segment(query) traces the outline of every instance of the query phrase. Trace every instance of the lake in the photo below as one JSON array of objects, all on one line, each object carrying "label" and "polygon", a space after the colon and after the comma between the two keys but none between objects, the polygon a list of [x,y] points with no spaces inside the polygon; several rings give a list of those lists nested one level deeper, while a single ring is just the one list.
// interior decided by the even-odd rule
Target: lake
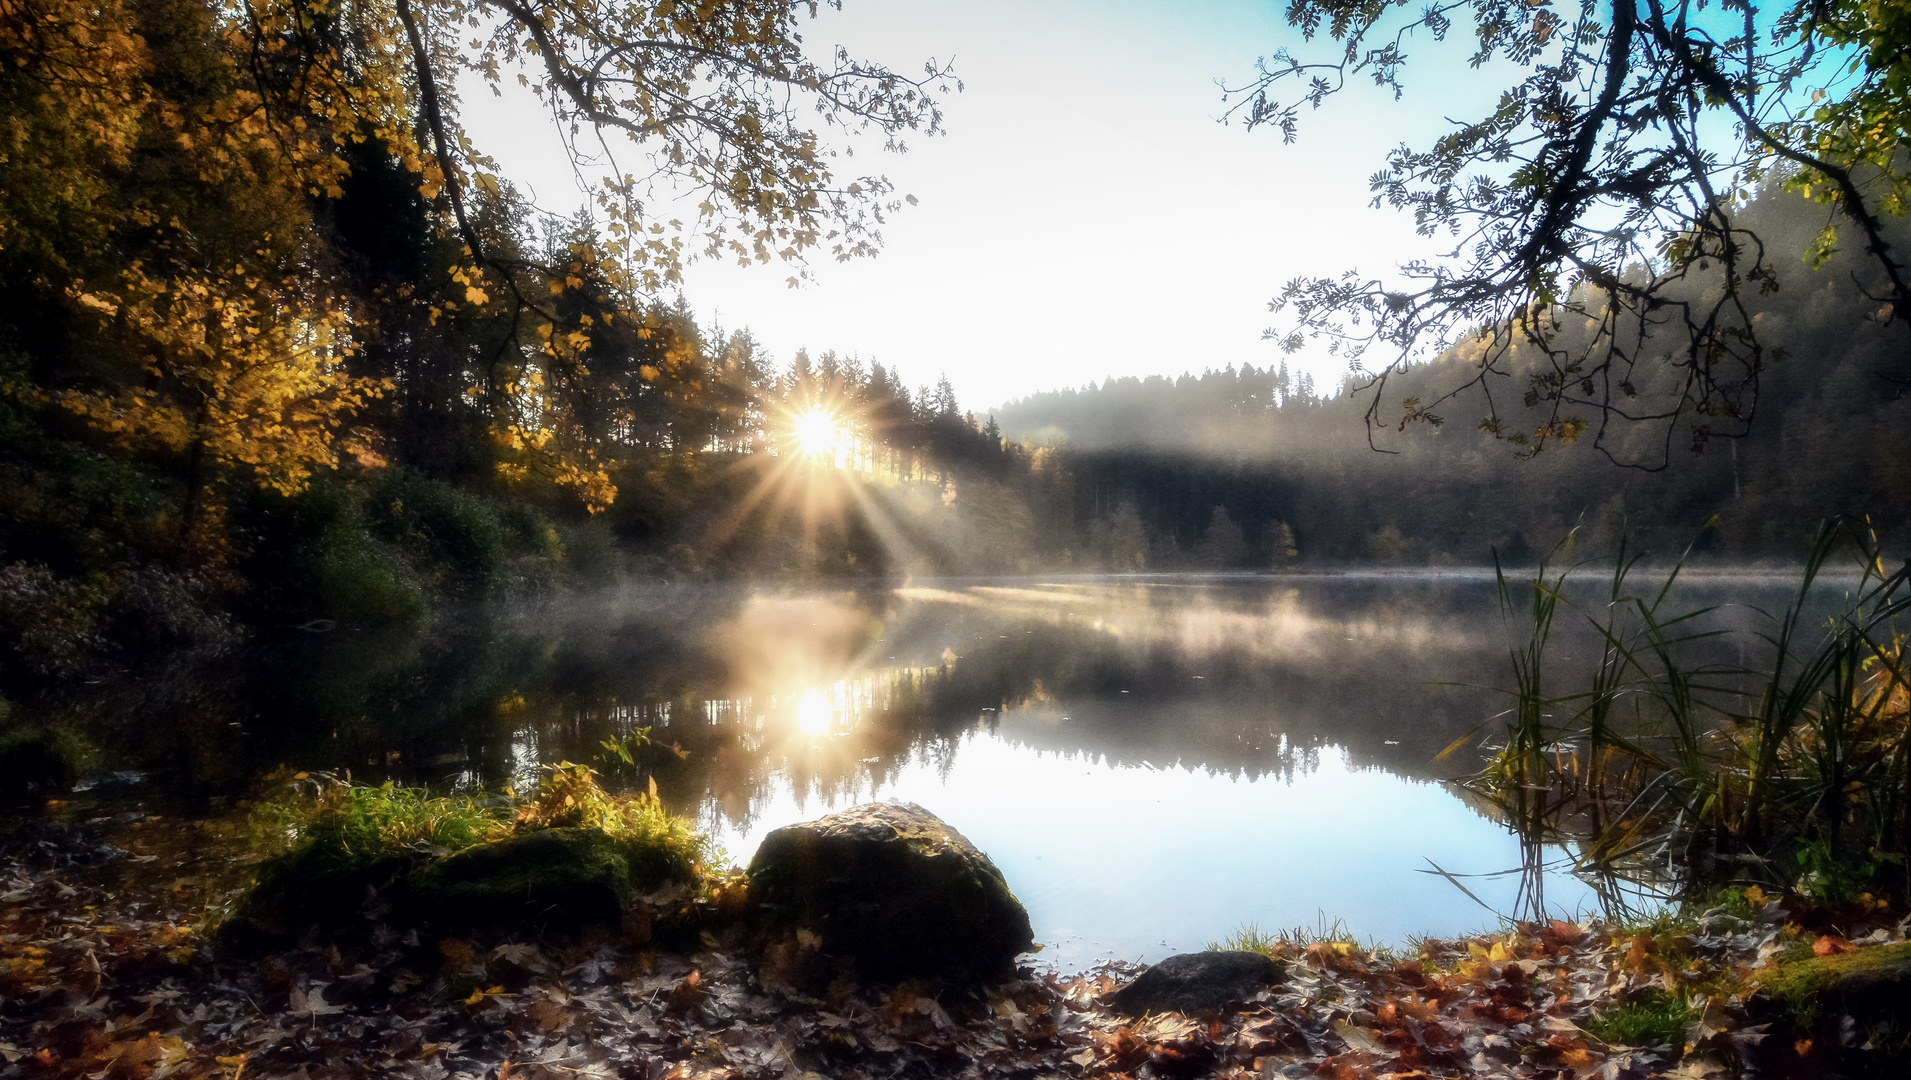
[{"label": "lake", "polygon": [[[1517,907],[1521,845],[1485,804],[1442,780],[1476,769],[1484,755],[1473,743],[1438,763],[1440,752],[1506,706],[1507,646],[1525,630],[1501,614],[1491,572],[1451,571],[1264,576],[1050,577],[924,581],[846,589],[692,585],[632,587],[594,598],[475,612],[422,633],[289,633],[219,667],[150,680],[136,698],[115,698],[123,751],[156,763],[172,790],[212,801],[239,794],[271,767],[349,770],[354,777],[476,792],[527,779],[541,762],[593,761],[613,787],[656,781],[667,806],[696,818],[740,864],[772,829],[872,799],[915,801],[942,817],[992,857],[1030,911],[1043,960],[1069,970],[1105,957],[1147,961],[1224,938],[1248,923],[1267,931],[1343,923],[1355,937],[1387,943],[1477,930]],[[1682,601],[1723,605],[1723,624],[1752,626],[1750,605],[1783,606],[1784,577],[1714,576],[1682,586]],[[1567,915],[1595,910],[1591,888],[1558,870],[1544,878],[1546,905]],[[1562,670],[1596,655],[1582,618],[1566,618],[1557,642]],[[614,761],[603,744],[649,729],[635,768]],[[1733,662],[1751,637],[1711,643]]]}]

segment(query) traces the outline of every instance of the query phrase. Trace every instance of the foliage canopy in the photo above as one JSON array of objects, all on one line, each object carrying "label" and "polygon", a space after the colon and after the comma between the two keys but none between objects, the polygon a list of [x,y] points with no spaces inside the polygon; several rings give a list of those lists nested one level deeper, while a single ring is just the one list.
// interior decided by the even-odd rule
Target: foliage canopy
[{"label": "foliage canopy", "polygon": [[[914,78],[836,52],[818,60],[799,32],[820,5],[794,1],[604,4],[583,0],[3,0],[0,8],[0,334],[5,398],[42,438],[137,462],[165,474],[178,502],[154,527],[192,561],[224,559],[222,517],[234,491],[257,487],[292,494],[342,461],[376,467],[391,457],[441,473],[489,466],[496,480],[564,491],[594,511],[615,499],[615,446],[644,425],[645,399],[689,398],[737,411],[693,364],[694,335],[657,300],[693,254],[802,265],[819,250],[845,260],[874,252],[884,216],[900,203],[887,179],[846,169],[851,148],[832,149],[827,135],[935,133],[948,69],[931,62]],[[587,180],[590,211],[545,227],[460,128],[458,87],[495,88],[514,77],[545,100]]]}]

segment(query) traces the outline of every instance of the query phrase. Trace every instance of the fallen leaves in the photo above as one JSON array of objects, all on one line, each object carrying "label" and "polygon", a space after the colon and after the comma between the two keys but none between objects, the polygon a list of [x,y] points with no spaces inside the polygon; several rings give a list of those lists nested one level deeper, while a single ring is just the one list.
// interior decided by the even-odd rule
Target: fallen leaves
[{"label": "fallen leaves", "polygon": [[1835,934],[1826,934],[1818,937],[1813,945],[1813,954],[1818,957],[1826,957],[1854,951],[1858,947],[1849,941]]},{"label": "fallen leaves", "polygon": [[[188,913],[218,908],[205,889],[126,891],[102,870],[53,869],[14,872],[0,886],[0,1074],[75,1080],[244,1080],[253,1076],[339,1077],[375,1073],[440,1080],[462,1077],[520,1080],[800,1080],[804,1077],[949,1076],[971,1080],[1343,1077],[1364,1080],[1492,1076],[1587,1080],[1657,1075],[1696,1080],[1727,1074],[1762,1035],[1733,994],[1700,990],[1736,980],[1806,940],[1821,955],[1903,939],[1902,927],[1846,937],[1790,929],[1775,900],[1749,918],[1706,915],[1695,932],[1626,932],[1562,921],[1520,925],[1493,937],[1425,942],[1419,956],[1376,955],[1344,941],[1281,946],[1290,977],[1227,1017],[1123,1016],[1102,1003],[1139,970],[1121,963],[1070,976],[1031,973],[991,987],[964,989],[920,983],[864,988],[806,939],[743,942],[729,931],[701,939],[690,956],[644,951],[649,936],[553,943],[453,938],[429,942],[371,922],[354,944],[314,942],[240,964],[215,957]],[[1648,994],[1675,991],[1688,1000],[1693,1018],[1676,1046],[1618,1047],[1592,1036],[1600,1017]]]}]

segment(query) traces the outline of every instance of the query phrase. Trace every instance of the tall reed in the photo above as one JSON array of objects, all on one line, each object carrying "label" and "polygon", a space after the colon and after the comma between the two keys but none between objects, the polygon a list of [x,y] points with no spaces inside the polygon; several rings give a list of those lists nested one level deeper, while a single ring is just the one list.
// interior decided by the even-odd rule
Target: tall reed
[{"label": "tall reed", "polygon": [[[1502,609],[1511,618],[1524,606],[1522,639],[1510,648],[1513,707],[1504,714],[1504,738],[1483,769],[1464,781],[1500,808],[1525,843],[1529,872],[1521,908],[1543,910],[1539,861],[1548,844],[1573,845],[1574,870],[1607,886],[1616,901],[1626,886],[1700,889],[1745,882],[1839,897],[1860,889],[1906,893],[1905,853],[1911,842],[1910,701],[1898,618],[1911,603],[1911,564],[1887,572],[1876,538],[1860,521],[1832,520],[1819,527],[1791,602],[1755,635],[1765,657],[1760,664],[1706,665],[1690,659],[1696,644],[1741,633],[1714,624],[1717,608],[1674,610],[1671,600],[1690,548],[1652,589],[1638,591],[1637,557],[1621,549],[1599,605],[1580,612],[1596,635],[1600,655],[1579,689],[1557,692],[1565,674],[1548,656],[1560,616],[1579,607],[1567,596],[1571,537],[1525,583],[1531,603],[1520,605],[1503,569],[1495,568]],[[1808,616],[1829,562],[1843,551],[1856,555],[1860,575],[1835,615],[1815,625]]]}]

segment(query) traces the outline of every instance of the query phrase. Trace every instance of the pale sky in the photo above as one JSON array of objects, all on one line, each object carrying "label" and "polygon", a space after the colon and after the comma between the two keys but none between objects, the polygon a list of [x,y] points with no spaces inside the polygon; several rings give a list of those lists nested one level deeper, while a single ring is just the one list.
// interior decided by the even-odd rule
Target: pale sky
[{"label": "pale sky", "polygon": [[[1367,178],[1402,140],[1424,148],[1452,117],[1484,111],[1504,84],[1449,63],[1409,69],[1406,101],[1359,86],[1304,117],[1298,144],[1284,147],[1278,131],[1217,123],[1224,108],[1215,78],[1245,81],[1256,58],[1282,46],[1321,55],[1333,46],[1306,45],[1280,21],[1281,0],[1215,0],[1169,5],[1118,0],[847,0],[805,28],[806,45],[819,50],[841,43],[854,55],[914,73],[927,58],[951,59],[966,89],[945,99],[947,136],[911,139],[907,155],[858,155],[847,164],[882,173],[920,201],[890,219],[881,256],[846,264],[813,262],[813,281],[791,290],[786,266],[704,262],[687,269],[685,295],[702,322],[752,330],[780,366],[800,347],[855,355],[900,368],[912,387],[947,374],[964,406],[982,411],[1026,393],[1122,377],[1278,363],[1283,354],[1260,334],[1273,320],[1266,303],[1290,277],[1359,268],[1371,274],[1433,250],[1404,215],[1368,208]],[[468,88],[463,117],[476,143],[546,210],[569,214],[582,202],[548,115],[529,95],[500,101]],[[1289,359],[1329,388],[1345,373],[1341,362],[1316,352]]]}]

